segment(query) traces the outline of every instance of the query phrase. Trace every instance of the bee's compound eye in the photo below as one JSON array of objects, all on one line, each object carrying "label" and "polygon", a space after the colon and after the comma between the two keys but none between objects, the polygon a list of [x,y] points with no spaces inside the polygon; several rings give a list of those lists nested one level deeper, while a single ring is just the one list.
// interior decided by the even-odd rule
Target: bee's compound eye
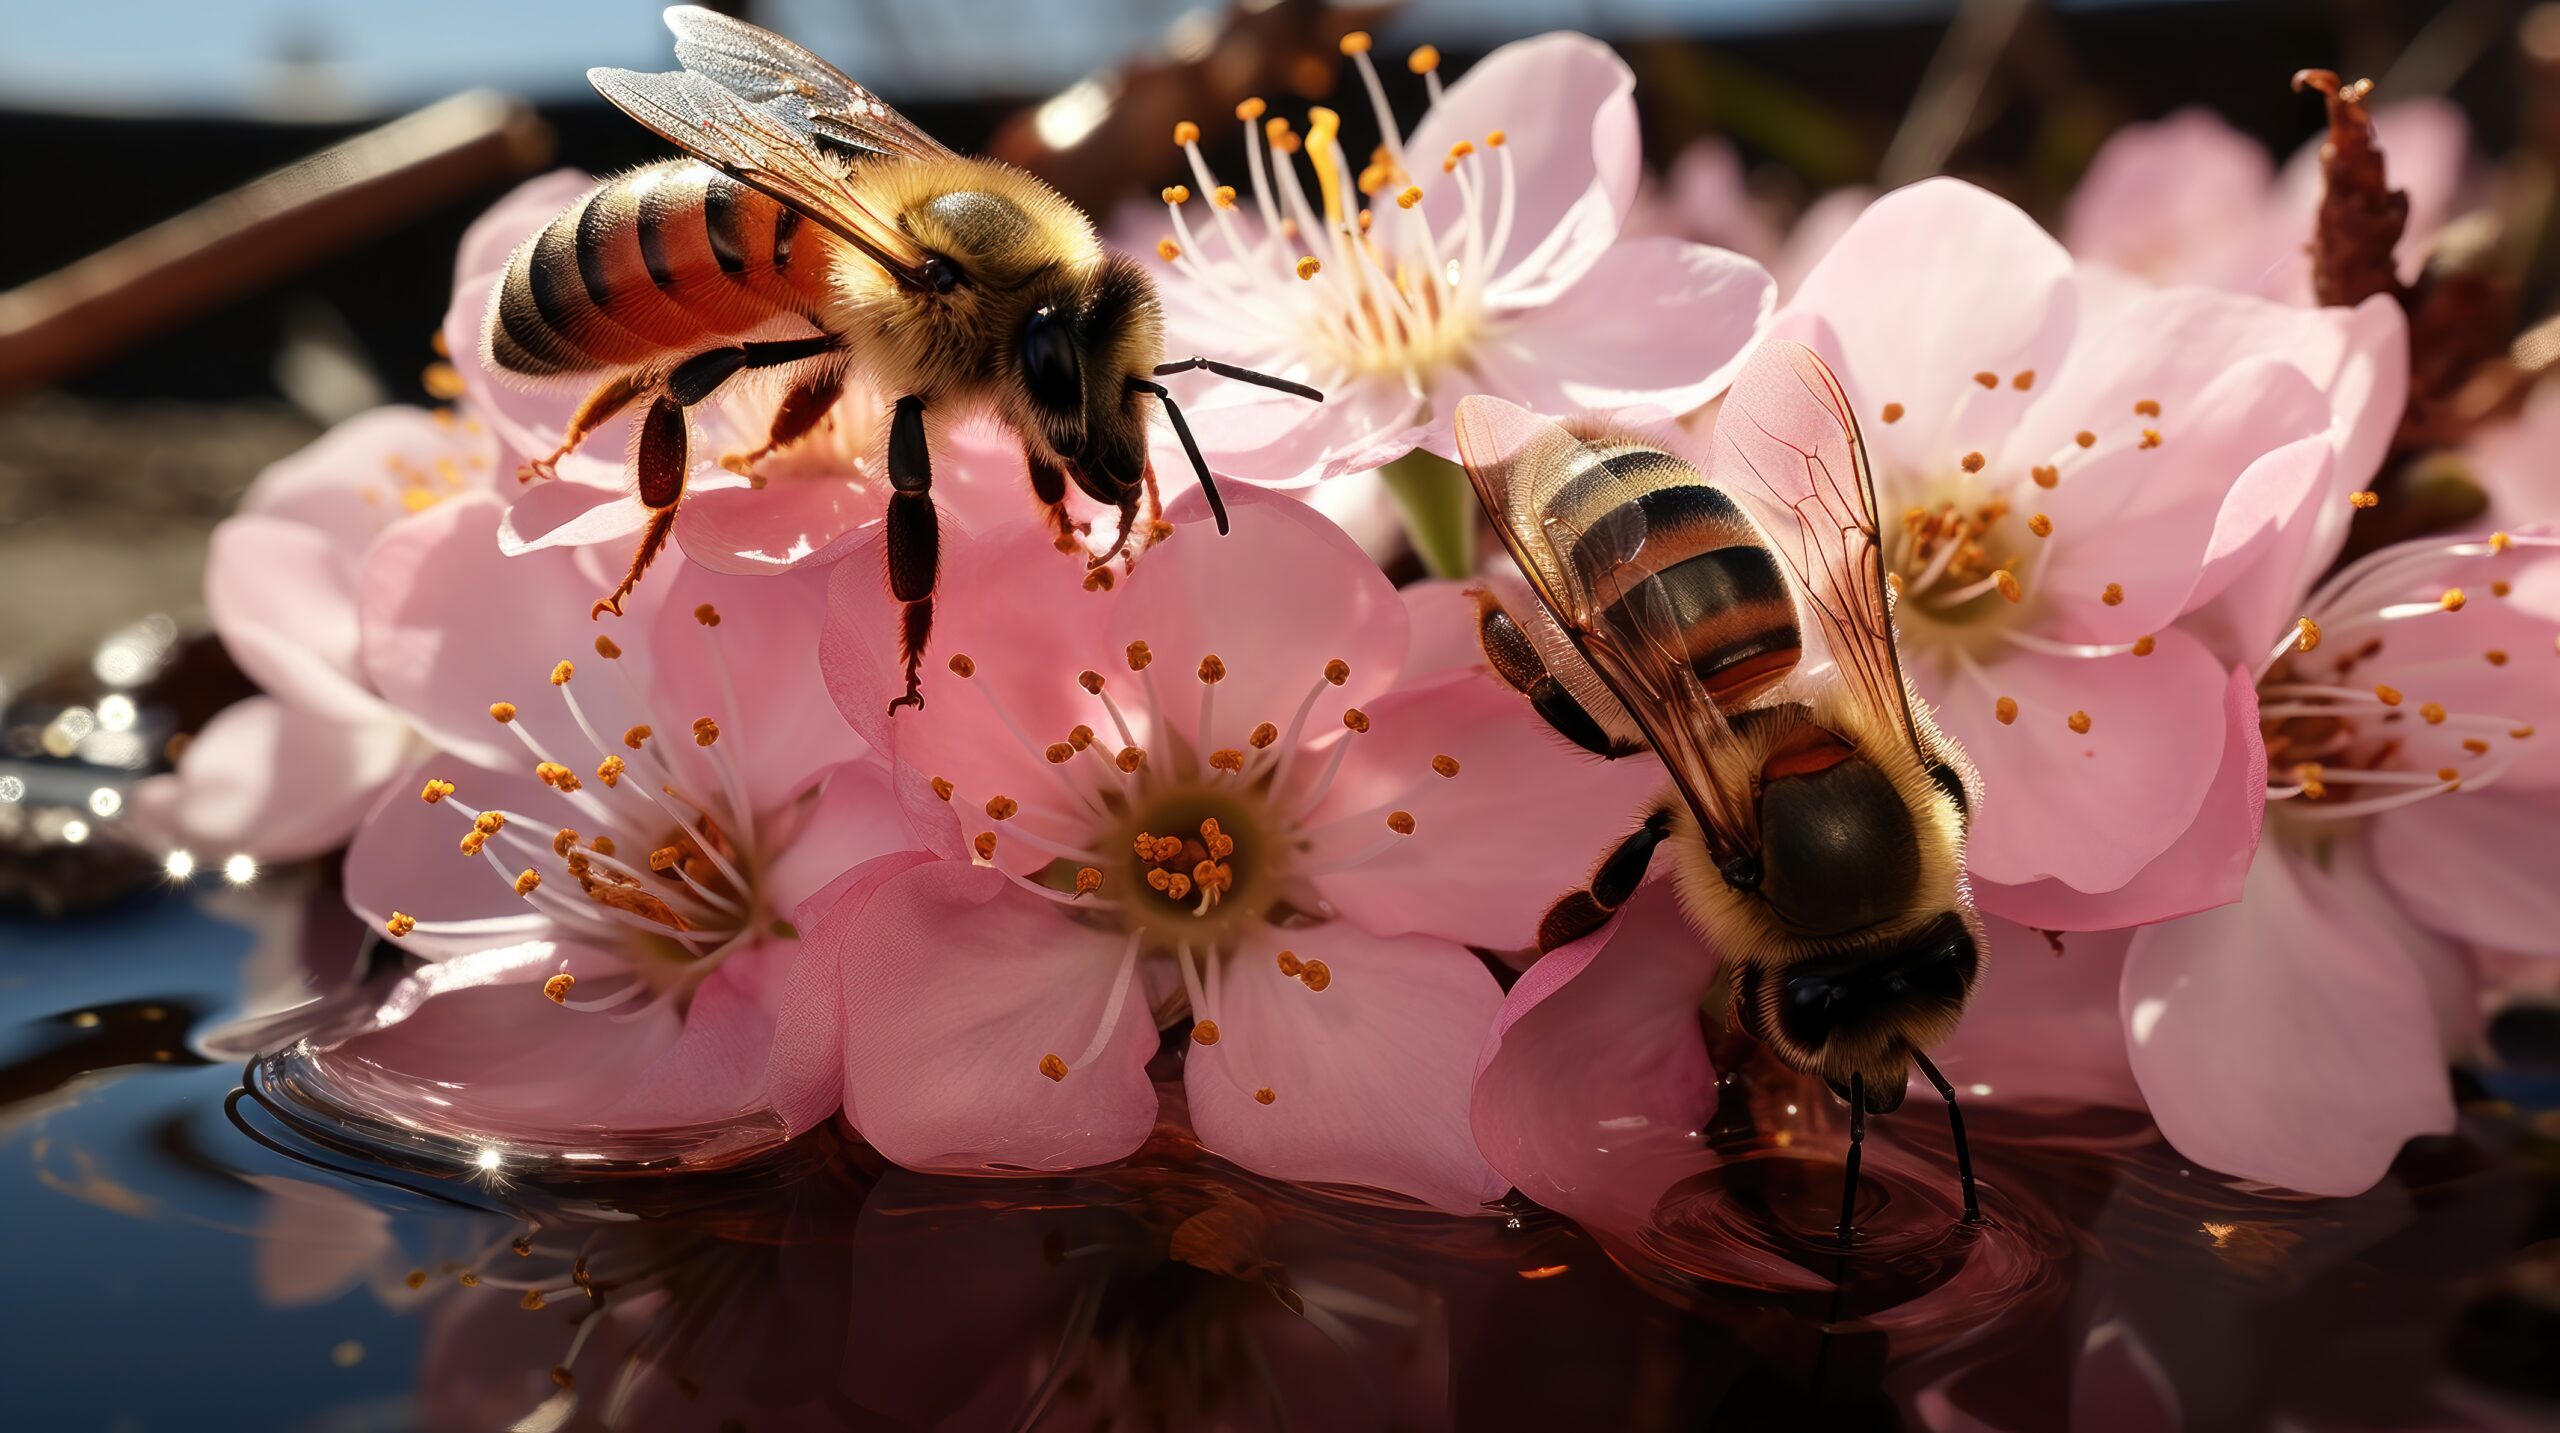
[{"label": "bee's compound eye", "polygon": [[1734,857],[1721,865],[1719,871],[1726,884],[1735,890],[1748,893],[1757,890],[1762,880],[1762,867],[1759,857],[1747,854]]},{"label": "bee's compound eye", "polygon": [[1023,372],[1034,400],[1045,407],[1065,413],[1080,410],[1083,399],[1077,343],[1071,320],[1045,306],[1031,314],[1023,334]]},{"label": "bee's compound eye", "polygon": [[959,285],[961,278],[958,268],[941,256],[929,256],[924,262],[923,273],[926,284],[937,294],[947,294]]}]

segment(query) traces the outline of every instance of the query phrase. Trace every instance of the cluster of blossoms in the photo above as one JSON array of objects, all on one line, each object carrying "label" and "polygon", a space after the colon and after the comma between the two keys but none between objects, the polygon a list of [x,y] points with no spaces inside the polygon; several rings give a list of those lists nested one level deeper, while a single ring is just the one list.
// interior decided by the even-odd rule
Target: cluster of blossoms
[{"label": "cluster of blossoms", "polygon": [[[288,860],[351,842],[346,895],[415,965],[324,1061],[396,1118],[532,1145],[747,1120],[785,1135],[834,1118],[915,1169],[1067,1169],[1128,1156],[1158,1122],[1158,1083],[1178,1068],[1191,1132],[1255,1171],[1473,1209],[1515,1188],[1586,1218],[1620,1213],[1644,1131],[1694,1133],[1715,1086],[1696,1016],[1717,966],[1653,886],[1607,926],[1532,963],[1539,918],[1631,825],[1664,773],[1649,756],[1602,762],[1563,742],[1487,667],[1468,583],[1393,585],[1323,506],[1324,491],[1417,449],[1450,456],[1456,399],[1482,392],[1555,416],[1643,408],[1713,424],[1717,395],[1756,342],[1783,335],[1826,357],[1865,427],[1907,675],[1982,775],[1969,878],[1992,939],[1984,985],[1942,1064],[1992,1103],[2141,1106],[2200,1165],[2317,1194],[2370,1186],[2407,1137],[2450,1126],[2446,1057],[2468,1033],[2476,956],[2560,956],[2553,889],[2529,869],[2560,826],[2559,683],[2560,565],[2527,441],[2512,440],[2490,528],[2380,551],[2330,574],[2391,443],[2408,390],[2407,326],[2392,298],[2318,309],[2293,268],[2310,191],[2192,116],[2130,134],[2100,162],[2058,242],[2003,199],[1948,179],[1884,194],[1786,245],[1728,202],[1721,234],[1775,265],[1660,231],[1709,225],[1731,163],[1686,164],[1668,204],[1641,209],[1632,73],[1604,46],[1561,34],[1503,48],[1444,90],[1433,52],[1408,57],[1431,108],[1401,126],[1363,38],[1346,45],[1381,138],[1364,162],[1344,150],[1338,114],[1240,106],[1249,183],[1221,184],[1191,124],[1175,135],[1191,178],[1128,244],[1159,267],[1172,352],[1208,351],[1325,390],[1323,407],[1235,384],[1186,405],[1232,511],[1226,537],[1187,493],[1144,558],[1088,576],[1030,501],[1020,452],[997,431],[937,454],[941,594],[919,710],[901,711],[900,607],[883,584],[885,404],[857,390],[801,444],[695,468],[669,554],[614,623],[587,616],[645,515],[610,425],[540,483],[512,477],[570,424],[566,401],[502,386],[465,355],[453,409],[367,415],[271,473],[215,541],[207,593],[217,630],[266,695],[219,718],[138,807],[171,836]],[[446,345],[472,355],[504,257],[588,183],[562,174],[511,195],[465,241]],[[752,447],[751,400],[700,407],[707,455]]]}]

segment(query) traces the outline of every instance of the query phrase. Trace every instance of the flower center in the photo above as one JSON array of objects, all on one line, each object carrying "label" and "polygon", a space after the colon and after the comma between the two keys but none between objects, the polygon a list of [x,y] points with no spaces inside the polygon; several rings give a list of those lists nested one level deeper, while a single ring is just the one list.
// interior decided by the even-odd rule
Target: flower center
[{"label": "flower center", "polygon": [[[1157,250],[1229,319],[1259,328],[1266,340],[1316,354],[1345,376],[1398,376],[1429,392],[1431,375],[1462,364],[1487,329],[1486,285],[1511,236],[1517,202],[1517,177],[1504,130],[1456,143],[1445,155],[1411,156],[1369,54],[1369,36],[1355,31],[1340,46],[1358,68],[1381,138],[1367,164],[1354,168],[1339,141],[1340,115],[1329,107],[1312,106],[1303,136],[1254,97],[1234,111],[1244,130],[1257,230],[1237,221],[1238,190],[1219,182],[1200,153],[1198,126],[1185,120],[1174,133],[1206,200],[1218,245],[1207,246],[1185,217],[1192,190],[1179,184],[1162,191],[1173,230]],[[1436,48],[1424,46],[1408,57],[1408,69],[1424,78],[1435,105],[1442,97]],[[1424,206],[1427,184],[1446,185],[1457,201],[1436,221]],[[1298,172],[1302,156],[1316,183],[1312,197]],[[1391,199],[1397,208],[1381,222],[1379,206]]]},{"label": "flower center", "polygon": [[[2018,517],[2008,496],[1990,491],[1966,474],[1924,486],[1931,499],[1904,509],[1900,523],[1884,535],[1887,568],[1900,598],[1898,609],[1916,628],[1980,629],[2005,627],[2017,621],[2027,593],[2021,576],[2036,556],[2026,547],[2051,531],[2051,522],[2040,515]],[[1958,630],[1934,634],[1955,640],[1982,634]]]},{"label": "flower center", "polygon": [[[690,753],[667,752],[654,724],[637,722],[612,740],[599,732],[573,690],[576,667],[564,659],[550,673],[560,712],[598,759],[589,777],[557,756],[574,754],[536,732],[533,718],[512,701],[493,702],[490,717],[515,735],[535,760],[534,775],[577,813],[581,827],[559,826],[511,809],[473,809],[450,780],[430,779],[421,800],[449,808],[470,824],[458,843],[462,857],[482,860],[547,922],[585,945],[614,951],[626,962],[615,983],[599,997],[572,997],[579,977],[563,966],[543,986],[553,1001],[584,1011],[617,1008],[634,999],[682,998],[739,943],[762,925],[752,813],[720,722],[707,715],[690,721]],[[390,933],[493,934],[488,922],[423,920],[397,911],[386,921]],[[732,728],[737,704],[713,629],[721,615],[707,603],[695,610],[718,668]],[[621,648],[599,635],[595,651],[620,671]]]},{"label": "flower center", "polygon": [[[2447,575],[2479,577],[2488,601],[2504,599],[2510,586],[2495,570],[2518,545],[2552,546],[2553,540],[2496,533],[2485,540],[2406,545],[2373,554],[2329,578],[2307,603],[2311,610],[2284,633],[2261,665],[2258,688],[2268,768],[2269,812],[2298,828],[2362,817],[2489,784],[2504,773],[2535,729],[2510,715],[2457,710],[2376,676],[2386,675],[2401,647],[2417,637],[2409,622],[2429,624],[2409,672],[2422,675],[2461,649],[2452,625],[2476,601],[2467,587],[2447,585],[2422,595]],[[2504,669],[2512,656],[2500,647],[2484,646],[2477,660]]]}]

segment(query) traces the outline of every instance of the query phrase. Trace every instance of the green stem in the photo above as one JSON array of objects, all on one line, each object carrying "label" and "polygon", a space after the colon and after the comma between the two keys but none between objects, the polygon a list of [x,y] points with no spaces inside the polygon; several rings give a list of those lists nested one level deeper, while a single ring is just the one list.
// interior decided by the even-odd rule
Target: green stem
[{"label": "green stem", "polygon": [[1427,451],[1415,450],[1383,468],[1381,478],[1397,504],[1407,535],[1427,571],[1436,578],[1463,578],[1474,574],[1477,550],[1478,504],[1471,484],[1461,467]]}]

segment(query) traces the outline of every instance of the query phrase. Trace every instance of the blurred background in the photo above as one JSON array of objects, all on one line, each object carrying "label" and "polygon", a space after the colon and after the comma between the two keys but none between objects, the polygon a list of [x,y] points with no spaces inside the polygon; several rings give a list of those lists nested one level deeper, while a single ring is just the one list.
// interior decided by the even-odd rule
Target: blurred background
[{"label": "blurred background", "polygon": [[[448,300],[452,254],[466,223],[515,182],[558,164],[605,172],[664,154],[664,146],[597,100],[582,77],[589,65],[667,68],[669,43],[653,0],[459,0],[409,8],[291,0],[132,0],[79,7],[6,0],[0,116],[12,220],[0,232],[0,758],[44,763],[89,739],[53,730],[55,716],[157,672],[197,622],[205,535],[259,470],[364,407],[445,397],[428,340]],[[1434,42],[1454,73],[1500,42],[1563,26],[1604,37],[1636,67],[1648,162],[1665,173],[1704,140],[1748,200],[1705,214],[1667,184],[1647,221],[1772,262],[1797,216],[1825,192],[1957,172],[2013,197],[2049,224],[2102,141],[2122,125],[2206,104],[2281,160],[2321,132],[2320,103],[2287,86],[2298,66],[2375,79],[2378,105],[2443,95],[2459,101],[2510,220],[2498,243],[2526,322],[2552,310],[2547,177],[2560,157],[2560,6],[2509,0],[1444,0],[1344,5],[1305,0],[1142,0],[1074,6],[1035,0],[732,0],[720,6],[799,39],[875,88],[942,139],[1036,169],[1100,215],[1181,176],[1166,136],[1175,119],[1222,117],[1243,95],[1326,96],[1342,78],[1340,34],[1370,28],[1387,54]],[[214,653],[186,690],[155,691],[180,732],[232,694]],[[115,752],[79,752],[94,766],[158,758],[140,732]],[[1418,82],[1389,65],[1387,81],[1408,116],[1423,107]]]}]

